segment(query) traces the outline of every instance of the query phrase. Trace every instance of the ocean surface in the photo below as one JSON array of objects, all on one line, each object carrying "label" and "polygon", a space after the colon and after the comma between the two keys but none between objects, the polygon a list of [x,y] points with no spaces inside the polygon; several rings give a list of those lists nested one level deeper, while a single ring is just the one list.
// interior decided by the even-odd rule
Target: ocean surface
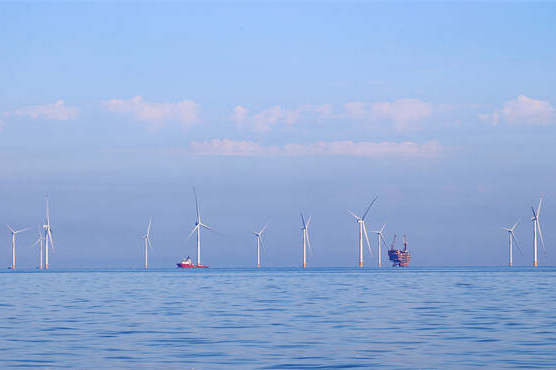
[{"label": "ocean surface", "polygon": [[0,272],[0,369],[35,367],[62,369],[323,369],[349,368],[426,369],[505,368],[556,368],[556,268],[419,268],[395,269],[389,267],[357,269],[340,268],[320,269],[273,269],[139,270],[51,270],[47,272],[17,270]]}]

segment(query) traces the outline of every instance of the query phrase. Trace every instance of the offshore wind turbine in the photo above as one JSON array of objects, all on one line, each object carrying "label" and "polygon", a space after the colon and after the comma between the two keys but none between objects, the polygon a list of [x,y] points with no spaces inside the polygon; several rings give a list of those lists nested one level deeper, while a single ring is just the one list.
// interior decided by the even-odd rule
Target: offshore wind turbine
[{"label": "offshore wind turbine", "polygon": [[15,269],[16,268],[15,255],[15,249],[16,245],[15,238],[18,233],[31,229],[31,227],[19,230],[14,230],[13,228],[6,224],[6,225],[11,232],[12,234],[12,262],[11,269]]},{"label": "offshore wind turbine", "polygon": [[147,232],[144,236],[145,244],[145,263],[144,268],[147,269],[148,267],[148,246],[150,246],[152,250],[152,244],[151,244],[149,236],[152,223],[152,216],[149,221]]},{"label": "offshore wind turbine", "polygon": [[260,268],[260,249],[262,246],[262,235],[266,228],[267,228],[268,224],[267,224],[258,232],[256,232],[252,231],[255,236],[256,236],[257,244],[257,268]]},{"label": "offshore wind turbine", "polygon": [[543,199],[542,195],[536,212],[532,206],[531,208],[533,215],[532,219],[534,228],[533,243],[533,251],[534,257],[533,266],[538,266],[537,249],[538,240],[538,236],[540,236],[544,253],[546,254],[546,251],[543,238],[541,229],[539,221],[539,217]]},{"label": "offshore wind turbine", "polygon": [[378,235],[378,267],[381,267],[381,240],[384,241],[384,242],[386,246],[386,242],[383,237],[383,231],[386,225],[386,222],[379,231],[371,231],[374,233]]},{"label": "offshore wind turbine", "polygon": [[378,199],[376,197],[370,204],[361,218],[349,210],[348,211],[351,215],[355,217],[359,225],[359,242],[358,240],[359,248],[359,267],[363,267],[363,233],[366,239],[369,252],[372,256],[370,244],[367,232],[365,225],[365,219],[370,209],[374,203]]},{"label": "offshore wind turbine", "polygon": [[52,236],[52,232],[50,223],[49,208],[49,199],[47,194],[46,197],[46,223],[43,227],[45,231],[45,269],[49,269],[49,244],[50,242],[50,246],[54,251],[54,246]]},{"label": "offshore wind turbine", "polygon": [[195,226],[189,235],[187,239],[189,239],[193,233],[197,232],[197,267],[201,267],[201,249],[200,238],[201,234],[200,231],[202,227],[213,232],[217,233],[216,231],[201,222],[201,218],[200,213],[197,196],[195,188],[193,188],[194,196],[195,196],[196,210],[197,218],[196,216]]},{"label": "offshore wind turbine", "polygon": [[43,241],[45,240],[40,231],[40,227],[37,228],[38,234],[38,238],[36,242],[31,246],[31,248],[36,247],[34,246],[39,245],[40,253],[39,264],[38,268],[41,269],[43,269]]},{"label": "offshore wind turbine", "polygon": [[501,227],[501,229],[507,231],[509,234],[509,267],[513,266],[513,241],[515,241],[517,247],[519,248],[519,249],[521,253],[521,250],[518,243],[516,238],[515,237],[514,230],[520,221],[520,219],[518,219],[512,227]]},{"label": "offshore wind turbine", "polygon": [[311,220],[312,215],[309,218],[306,223],[302,213],[300,213],[302,221],[302,226],[303,248],[303,268],[306,268],[307,262],[306,264],[307,250],[307,245],[309,248],[311,252],[313,250],[312,249],[309,238],[308,230]]}]

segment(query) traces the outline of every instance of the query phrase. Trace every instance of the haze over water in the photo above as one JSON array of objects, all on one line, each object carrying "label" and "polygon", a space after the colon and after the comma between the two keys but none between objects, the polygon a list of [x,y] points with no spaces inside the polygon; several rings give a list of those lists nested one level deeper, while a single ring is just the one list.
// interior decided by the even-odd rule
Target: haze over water
[{"label": "haze over water", "polygon": [[422,268],[394,269],[388,267],[357,269],[342,268],[306,269],[209,269],[204,271],[160,270],[72,270],[41,272],[20,270],[0,273],[0,369],[32,367],[83,369],[212,369],[216,368],[281,369],[366,368],[376,366],[395,369],[433,368],[554,368],[556,364],[556,290],[556,268]]}]

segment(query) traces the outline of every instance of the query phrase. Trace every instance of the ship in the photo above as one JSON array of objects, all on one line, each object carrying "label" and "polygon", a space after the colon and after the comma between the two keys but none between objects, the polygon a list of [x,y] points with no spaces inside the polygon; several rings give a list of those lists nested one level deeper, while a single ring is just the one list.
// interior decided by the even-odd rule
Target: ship
[{"label": "ship", "polygon": [[404,249],[402,250],[394,249],[396,237],[394,234],[394,238],[391,247],[388,251],[389,260],[393,262],[393,267],[399,266],[400,267],[408,267],[411,259],[410,251],[407,248],[408,243],[405,234],[403,238]]},{"label": "ship", "polygon": [[193,264],[193,263],[190,257],[188,256],[187,258],[183,258],[180,262],[176,263],[177,267],[180,268],[208,268],[208,266],[206,266],[198,264]]}]

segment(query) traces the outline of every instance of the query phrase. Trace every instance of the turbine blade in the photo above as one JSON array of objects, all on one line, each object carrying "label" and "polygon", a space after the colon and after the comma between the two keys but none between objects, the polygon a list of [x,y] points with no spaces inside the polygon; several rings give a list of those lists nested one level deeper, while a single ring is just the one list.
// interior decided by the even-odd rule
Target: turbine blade
[{"label": "turbine blade", "polygon": [[196,225],[188,236],[186,240],[186,242],[187,242],[197,229],[199,226],[200,225]]},{"label": "turbine blade", "polygon": [[268,221],[267,224],[260,230],[259,235],[263,235],[262,234],[266,229],[268,225]]},{"label": "turbine blade", "polygon": [[36,246],[41,240],[42,239],[38,239],[34,244],[29,247],[32,248]]},{"label": "turbine blade", "polygon": [[524,255],[514,234],[513,232],[514,231],[510,232],[511,236],[515,243],[519,251],[522,256]]},{"label": "turbine blade", "polygon": [[147,236],[147,241],[149,246],[150,246],[151,249],[154,249],[149,238]]},{"label": "turbine blade", "polygon": [[536,213],[533,207],[531,207],[531,208],[534,218],[538,218],[537,217]]},{"label": "turbine blade", "polygon": [[541,195],[540,199],[536,214],[537,219],[539,217],[542,204],[543,200],[543,198]]},{"label": "turbine blade", "polygon": [[147,234],[147,238],[149,235],[152,223],[152,216],[149,221],[147,232],[146,236]]},{"label": "turbine blade", "polygon": [[6,223],[7,228],[13,233],[15,233],[15,231],[7,224]]},{"label": "turbine blade", "polygon": [[370,209],[377,199],[378,197],[377,195],[368,207],[364,214],[362,218],[362,220],[364,220]]},{"label": "turbine blade", "polygon": [[215,230],[208,226],[203,224],[198,224],[202,227],[214,233],[218,234],[222,236],[223,236],[225,235]]},{"label": "turbine blade", "polygon": [[51,229],[49,227],[48,232],[48,236],[46,237],[48,237],[50,241],[51,248],[54,252],[54,245],[52,237]]},{"label": "turbine blade", "polygon": [[386,223],[384,223],[384,224],[380,230],[380,233],[381,235],[386,225]]},{"label": "turbine blade", "polygon": [[14,233],[18,233],[26,231],[31,229],[34,227],[29,227],[24,229],[18,230]]},{"label": "turbine blade", "polygon": [[305,230],[306,226],[306,225],[304,217],[302,213],[300,213],[300,214],[302,221],[303,227]]},{"label": "turbine blade", "polygon": [[379,234],[381,239],[382,239],[384,247],[387,249],[388,249],[387,244],[385,240],[382,235],[382,233]]},{"label": "turbine blade", "polygon": [[347,210],[350,214],[358,220],[359,220],[359,217],[349,210]]},{"label": "turbine blade", "polygon": [[363,229],[365,236],[368,248],[371,257],[372,259],[372,253],[370,244],[366,228],[364,221],[363,223]]},{"label": "turbine blade", "polygon": [[199,209],[197,196],[195,187],[193,187],[193,190],[195,199],[196,207],[197,221],[200,222],[200,213]]},{"label": "turbine blade", "polygon": [[540,224],[538,220],[537,221],[537,225],[541,241],[542,249],[543,247],[543,252],[546,258],[546,250],[544,241],[542,233]]},{"label": "turbine blade", "polygon": [[511,229],[513,231],[519,223],[521,219],[521,216],[515,223]]},{"label": "turbine blade", "polygon": [[308,228],[311,222],[312,218],[312,216],[309,216],[308,220],[307,221],[306,228]]},{"label": "turbine blade", "polygon": [[263,241],[262,237],[259,236],[258,239],[259,237],[259,241],[261,249],[263,249]]},{"label": "turbine blade", "polygon": [[50,224],[49,209],[49,201],[48,194],[46,194],[46,217],[48,226]]},{"label": "turbine blade", "polygon": [[312,247],[310,241],[308,229],[305,230],[306,236],[307,244],[309,248],[310,255],[313,256],[313,252]]}]

